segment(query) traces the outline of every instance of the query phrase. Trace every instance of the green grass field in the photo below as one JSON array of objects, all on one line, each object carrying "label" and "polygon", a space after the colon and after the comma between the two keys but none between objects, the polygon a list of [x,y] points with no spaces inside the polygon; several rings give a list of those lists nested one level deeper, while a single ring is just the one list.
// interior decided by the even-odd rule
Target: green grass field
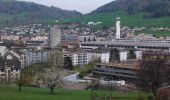
[{"label": "green grass field", "polygon": [[[91,92],[90,91],[82,90],[71,90],[63,89],[55,90],[55,94],[54,95],[50,95],[48,89],[43,89],[27,87],[23,87],[21,92],[18,92],[18,87],[14,86],[0,85],[0,100],[90,100],[90,96]],[[136,97],[140,96],[138,92],[130,92],[126,93],[115,91],[113,91],[112,94],[112,96],[116,98],[117,97],[123,97],[123,99],[115,99],[118,100],[136,100]],[[102,96],[106,95],[110,95],[111,93],[112,92],[97,91],[96,94]],[[140,93],[141,96],[147,97],[147,94],[145,93]]]},{"label": "green grass field", "polygon": [[121,22],[122,26],[133,26],[144,27],[142,26],[149,27],[170,27],[170,17],[153,18],[146,18],[148,19],[143,18],[144,14],[145,13],[141,13],[133,15],[128,15],[127,13],[119,11],[115,12],[107,13],[100,13],[92,15],[86,15],[80,18],[76,18],[68,19],[65,21],[76,22],[84,22],[86,23],[90,21],[98,22],[99,21],[103,23],[103,25],[111,26],[115,26],[115,21],[116,17],[120,17],[121,18]]}]

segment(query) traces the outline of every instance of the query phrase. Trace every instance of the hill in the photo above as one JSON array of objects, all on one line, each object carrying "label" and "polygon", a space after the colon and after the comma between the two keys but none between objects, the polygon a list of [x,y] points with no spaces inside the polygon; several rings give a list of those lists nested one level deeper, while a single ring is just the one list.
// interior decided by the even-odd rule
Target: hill
[{"label": "hill", "polygon": [[[156,27],[169,27],[170,29],[170,17],[166,17],[152,18],[143,18],[143,16],[147,13],[139,13],[132,15],[130,15],[126,12],[120,11],[118,11],[114,12],[106,12],[87,15],[81,17],[68,19],[63,21],[69,22],[82,23],[88,24],[88,22],[101,22],[103,23],[92,27],[96,29],[101,29],[106,26],[109,27],[115,27],[116,19],[116,17],[120,17],[121,24],[122,28],[123,26],[134,27],[149,27],[147,28]],[[170,36],[170,31],[159,31],[145,30],[144,33],[150,34],[154,33],[160,36]]]},{"label": "hill", "polygon": [[144,12],[147,13],[143,16],[146,18],[155,18],[159,17],[170,16],[170,0],[117,0],[115,1],[114,1],[105,5],[104,5],[93,11],[92,12],[91,14],[93,14],[107,12],[111,12],[120,10],[123,11],[127,12],[129,15],[133,15],[137,13],[142,13]]},{"label": "hill", "polygon": [[82,14],[76,11],[71,11],[65,10],[58,8],[51,6],[53,7],[49,7],[42,5],[30,2],[17,1],[13,0],[0,0],[0,21],[1,25],[4,25],[9,24],[9,25],[18,23],[19,22],[24,22],[28,21],[32,22],[38,20],[54,19],[56,20],[61,18],[65,18],[76,17],[82,16]]},{"label": "hill", "polygon": [[111,27],[115,26],[116,18],[116,17],[120,17],[121,22],[121,26],[138,27],[170,27],[170,17],[166,17],[152,18],[143,18],[143,16],[147,13],[138,13],[133,15],[129,15],[127,12],[121,11],[117,11],[115,12],[107,12],[91,14],[86,15],[81,17],[73,18],[67,20],[65,21],[75,22],[79,22],[79,23],[83,22],[87,24],[87,23],[91,21],[96,22],[102,22],[101,26],[107,26]]}]

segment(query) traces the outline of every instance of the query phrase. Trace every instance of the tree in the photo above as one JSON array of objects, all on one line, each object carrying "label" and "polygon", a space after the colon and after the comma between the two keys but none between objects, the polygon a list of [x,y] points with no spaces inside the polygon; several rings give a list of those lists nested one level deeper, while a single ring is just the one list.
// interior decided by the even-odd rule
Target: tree
[{"label": "tree", "polygon": [[136,53],[135,55],[134,50],[130,50],[128,54],[128,59],[136,59]]},{"label": "tree", "polygon": [[61,66],[63,66],[63,56],[61,52],[56,52],[56,54],[50,56],[49,60],[47,62],[48,68],[44,70],[45,71],[38,76],[39,77],[38,80],[39,84],[48,88],[51,90],[50,93],[53,94],[55,88],[58,87],[62,87],[63,83],[62,76],[63,78],[63,72],[61,70]]},{"label": "tree", "polygon": [[24,42],[21,40],[17,40],[16,43],[17,45],[23,47],[24,46]]},{"label": "tree", "polygon": [[169,77],[170,75],[170,68],[168,68],[169,64],[167,60],[168,57],[166,53],[153,51],[151,52],[147,52],[143,54],[143,58],[139,63],[139,70],[137,71],[138,73],[139,79],[140,79],[137,84],[139,86],[146,90],[152,90],[152,92],[156,98],[156,92],[158,88],[164,86],[169,85],[170,81]]},{"label": "tree", "polygon": [[23,69],[21,69],[19,77],[17,77],[17,79],[18,91],[21,92],[23,84],[24,84],[24,73]]},{"label": "tree", "polygon": [[96,41],[96,38],[94,36],[93,41]]},{"label": "tree", "polygon": [[57,68],[61,68],[62,67],[64,63],[64,59],[63,54],[59,51],[54,54],[51,54],[49,57],[49,58],[46,63],[48,68],[53,68],[53,67]]},{"label": "tree", "polygon": [[50,93],[53,94],[54,93],[54,89],[57,87],[58,88],[62,87],[63,83],[63,81],[62,77],[63,77],[62,73],[58,68],[57,70],[51,69],[46,69],[46,71],[45,72],[41,74],[42,81],[41,81],[43,86],[44,86],[50,89]]},{"label": "tree", "polygon": [[88,39],[88,42],[92,41],[91,40],[90,36]]},{"label": "tree", "polygon": [[84,42],[86,42],[86,37],[84,37]]},{"label": "tree", "polygon": [[28,83],[32,82],[32,77],[29,72],[28,69],[29,68],[24,67],[26,68],[24,68],[20,70],[20,74],[21,75],[17,76],[17,80],[18,90],[20,93],[22,90],[22,86],[25,85],[31,85]]},{"label": "tree", "polygon": [[100,80],[98,79],[92,79],[90,84],[88,88],[91,88],[91,100],[92,100],[96,99],[94,97],[94,90],[98,89],[100,84]]},{"label": "tree", "polygon": [[73,70],[73,66],[71,57],[68,57],[68,56],[64,58],[64,67],[71,70],[72,68]]},{"label": "tree", "polygon": [[113,49],[113,47],[110,51],[110,56],[109,60],[112,62],[116,60],[117,61],[119,62],[120,59],[119,50],[116,48]]}]

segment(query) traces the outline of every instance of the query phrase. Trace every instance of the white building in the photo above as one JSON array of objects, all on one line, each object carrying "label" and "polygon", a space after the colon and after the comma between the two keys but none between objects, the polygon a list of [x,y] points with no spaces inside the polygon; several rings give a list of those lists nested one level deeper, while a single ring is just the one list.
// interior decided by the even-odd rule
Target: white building
[{"label": "white building", "polygon": [[64,57],[68,57],[66,56],[71,57],[72,61],[72,63],[74,66],[77,65],[88,64],[89,62],[87,53],[84,51],[79,51],[73,52],[67,51],[69,52],[65,52],[64,55],[63,53]]},{"label": "white building", "polygon": [[136,57],[137,60],[141,60],[142,58],[142,51],[138,50],[135,51]]},{"label": "white building", "polygon": [[26,56],[27,62],[27,64],[28,66],[34,64],[35,63],[42,62],[47,60],[51,54],[55,54],[57,50],[55,49],[39,49],[33,50],[35,49],[30,49],[24,52]]},{"label": "white building", "polygon": [[127,61],[127,59],[128,51],[120,51],[119,53],[120,57],[120,61]]},{"label": "white building", "polygon": [[90,62],[96,60],[101,60],[102,63],[108,63],[109,61],[109,57],[110,51],[100,50],[102,49],[98,50],[100,49],[93,49],[95,50],[81,51],[82,50],[78,51],[67,51],[63,53],[64,57],[71,57],[73,65],[75,66],[76,65],[88,64]]},{"label": "white building", "polygon": [[98,48],[96,49],[95,49],[87,51],[88,55],[88,60],[89,62],[95,60],[99,60],[103,63],[109,63],[110,50],[108,50],[105,48]]},{"label": "white building", "polygon": [[50,44],[51,47],[54,48],[61,43],[61,30],[57,27],[51,27],[50,30],[49,38]]},{"label": "white building", "polygon": [[[127,61],[128,60],[128,56],[129,50],[120,50],[119,53],[120,57],[120,61]],[[138,60],[142,59],[142,51],[138,50],[134,50],[134,52],[136,56],[136,60]]]},{"label": "white building", "polygon": [[78,36],[79,43],[80,42],[85,42],[96,41],[96,37],[92,35],[85,35],[81,36]]},{"label": "white building", "polygon": [[115,20],[117,20],[116,23],[116,39],[120,39],[120,18],[119,17]]},{"label": "white building", "polygon": [[6,46],[0,46],[0,52],[1,56],[2,56],[9,51]]},{"label": "white building", "polygon": [[45,36],[42,35],[38,35],[36,36],[31,38],[32,41],[43,41],[43,44],[48,44],[48,36],[43,35]]}]

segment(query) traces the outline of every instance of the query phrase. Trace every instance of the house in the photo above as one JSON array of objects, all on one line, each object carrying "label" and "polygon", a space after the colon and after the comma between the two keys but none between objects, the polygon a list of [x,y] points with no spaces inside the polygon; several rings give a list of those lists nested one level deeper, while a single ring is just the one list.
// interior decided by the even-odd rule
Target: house
[{"label": "house", "polygon": [[15,80],[18,78],[19,78],[20,71],[23,67],[23,64],[24,60],[23,56],[20,55],[12,50],[10,50],[2,56],[0,56],[0,81],[4,82],[5,81],[7,82]]}]

